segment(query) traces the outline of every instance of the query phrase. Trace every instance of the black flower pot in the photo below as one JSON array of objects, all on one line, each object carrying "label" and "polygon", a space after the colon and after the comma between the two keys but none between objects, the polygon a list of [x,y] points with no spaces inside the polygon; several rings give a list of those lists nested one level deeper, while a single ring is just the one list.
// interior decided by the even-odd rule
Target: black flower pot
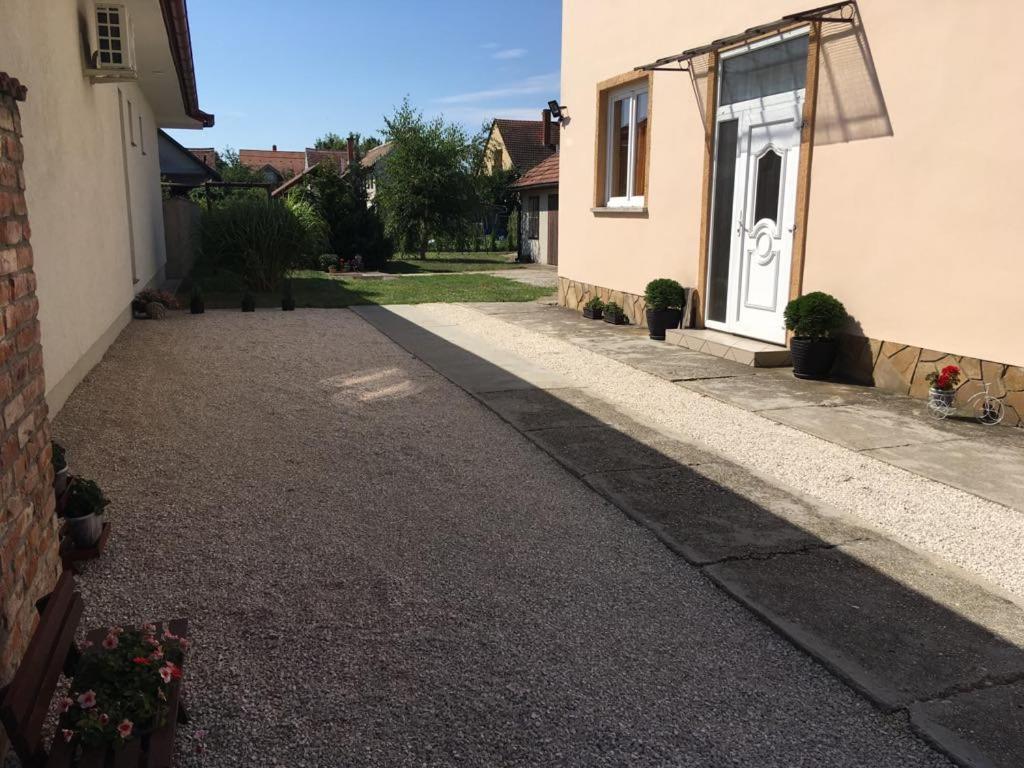
[{"label": "black flower pot", "polygon": [[585,308],[583,311],[583,317],[594,320],[602,320],[603,310],[601,309],[593,309]]},{"label": "black flower pot", "polygon": [[254,298],[247,294],[242,298],[241,308],[243,312],[255,312],[255,303]]},{"label": "black flower pot", "polygon": [[838,338],[821,339],[806,337],[794,337],[791,341],[791,348],[794,376],[803,379],[827,379],[835,363],[838,351]]},{"label": "black flower pot", "polygon": [[681,321],[682,313],[680,309],[652,309],[648,308],[646,311],[646,318],[649,331],[649,337],[654,340],[665,340],[666,336],[666,330],[670,328],[678,328]]},{"label": "black flower pot", "polygon": [[191,314],[201,314],[205,312],[205,303],[203,299],[199,298],[193,298],[190,302],[190,310]]},{"label": "black flower pot", "polygon": [[294,298],[283,298],[282,301],[282,311],[294,311],[296,307],[296,303]]},{"label": "black flower pot", "polygon": [[614,325],[625,325],[628,321],[624,314],[610,315],[606,313],[603,316],[604,322]]}]

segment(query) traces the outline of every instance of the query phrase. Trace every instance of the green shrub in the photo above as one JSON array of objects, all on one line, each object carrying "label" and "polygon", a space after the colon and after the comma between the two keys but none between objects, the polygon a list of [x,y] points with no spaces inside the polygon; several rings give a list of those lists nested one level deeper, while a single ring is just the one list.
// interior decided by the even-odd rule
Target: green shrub
[{"label": "green shrub", "polygon": [[303,255],[300,266],[316,270],[319,266],[319,255],[330,249],[330,229],[314,205],[308,201],[295,196],[288,196],[285,200],[285,204],[301,223],[306,233],[306,244],[307,250]]},{"label": "green shrub", "polygon": [[318,268],[326,272],[332,267],[338,268],[340,263],[339,255],[331,253],[323,253],[318,258]]},{"label": "green shrub", "polygon": [[621,306],[612,301],[613,302],[608,302],[603,305],[604,314],[612,318],[622,316],[624,312]]},{"label": "green shrub", "polygon": [[605,305],[603,301],[599,297],[595,296],[590,299],[584,304],[584,309],[595,311],[604,309]]},{"label": "green shrub", "polygon": [[109,502],[98,484],[92,480],[76,477],[71,484],[64,513],[65,517],[70,518],[84,517],[90,514],[101,514]]},{"label": "green shrub", "polygon": [[830,337],[842,329],[847,321],[848,315],[842,303],[829,294],[821,292],[812,292],[799,297],[789,302],[784,312],[785,327],[793,332],[795,336],[821,339]]},{"label": "green shrub", "polygon": [[266,291],[275,289],[287,271],[300,265],[303,254],[311,252],[313,246],[307,241],[308,233],[299,218],[283,202],[241,198],[214,207],[203,213],[200,231],[200,268],[195,272],[200,276],[221,271],[231,272],[242,276],[249,287],[255,290]]},{"label": "green shrub", "polygon": [[676,309],[681,309],[685,302],[685,290],[676,280],[661,278],[650,281],[647,285],[645,291],[645,300],[647,308],[655,310]]}]

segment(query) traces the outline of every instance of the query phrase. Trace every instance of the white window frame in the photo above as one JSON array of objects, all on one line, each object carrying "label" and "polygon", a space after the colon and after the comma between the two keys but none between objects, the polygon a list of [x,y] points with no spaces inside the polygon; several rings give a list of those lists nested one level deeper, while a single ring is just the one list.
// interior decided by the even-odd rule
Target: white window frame
[{"label": "white window frame", "polygon": [[[605,164],[605,198],[607,207],[623,207],[636,208],[645,206],[645,195],[632,195],[635,184],[635,175],[636,105],[638,96],[646,95],[648,99],[648,113],[650,109],[649,89],[646,82],[642,85],[635,84],[610,91],[607,97],[607,113],[605,117],[607,128],[607,142]],[[612,197],[613,167],[616,145],[617,128],[614,124],[614,103],[628,97],[629,125],[627,156],[627,177],[626,182],[627,196]],[[650,142],[648,138],[647,153],[650,153]],[[644,162],[648,161],[645,155]]]}]

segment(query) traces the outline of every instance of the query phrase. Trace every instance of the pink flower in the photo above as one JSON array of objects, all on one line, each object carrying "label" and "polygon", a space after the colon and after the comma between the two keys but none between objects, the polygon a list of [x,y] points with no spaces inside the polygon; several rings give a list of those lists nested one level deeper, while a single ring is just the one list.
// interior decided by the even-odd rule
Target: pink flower
[{"label": "pink flower", "polygon": [[69,709],[74,703],[74,700],[69,697],[64,697],[60,700],[59,707],[59,711],[61,714],[66,713]]},{"label": "pink flower", "polygon": [[149,658],[152,660],[158,660],[162,659],[164,655],[162,650],[158,647],[150,654]]},{"label": "pink flower", "polygon": [[160,642],[153,636],[146,636],[144,639],[145,642],[151,645],[156,647],[160,647]]},{"label": "pink flower", "polygon": [[142,626],[142,631],[146,634],[155,635],[157,628],[155,624],[151,623],[147,623]]},{"label": "pink flower", "polygon": [[172,674],[171,670],[169,666],[164,666],[159,669],[158,672],[160,676],[164,683],[170,683],[172,678]]},{"label": "pink flower", "polygon": [[83,709],[88,709],[94,707],[96,703],[96,693],[92,690],[88,690],[79,695],[77,700],[79,706]]},{"label": "pink flower", "polygon": [[109,722],[109,716],[105,713],[101,713],[98,718],[99,722],[100,722],[101,726],[106,726]]},{"label": "pink flower", "polygon": [[175,640],[179,639],[178,636],[173,633],[167,628],[163,633],[162,638],[168,640]]},{"label": "pink flower", "polygon": [[179,646],[182,651],[187,651],[190,645],[190,644],[187,638],[179,638]]},{"label": "pink flower", "polygon": [[123,739],[127,739],[133,733],[133,724],[129,719],[124,719],[117,727],[118,735]]},{"label": "pink flower", "polygon": [[66,742],[70,742],[75,734],[75,730],[66,729],[62,729],[61,733],[65,741]]},{"label": "pink flower", "polygon": [[102,642],[102,647],[108,650],[112,650],[118,647],[119,643],[117,635],[113,633],[106,636]]},{"label": "pink flower", "polygon": [[178,666],[173,663],[168,661],[159,671],[160,676],[164,683],[169,683],[173,679],[180,679],[182,675],[181,670]]}]

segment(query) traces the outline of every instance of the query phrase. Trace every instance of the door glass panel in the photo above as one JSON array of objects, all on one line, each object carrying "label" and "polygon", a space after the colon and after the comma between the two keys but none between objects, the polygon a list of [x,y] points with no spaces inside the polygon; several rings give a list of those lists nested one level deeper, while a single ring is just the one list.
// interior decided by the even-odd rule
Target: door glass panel
[{"label": "door glass panel", "polygon": [[764,219],[777,220],[780,191],[782,160],[781,156],[773,149],[768,149],[757,162],[757,172],[753,223]]},{"label": "door glass panel", "polygon": [[732,219],[735,179],[738,128],[738,119],[721,121],[718,126],[718,137],[716,151],[715,182],[712,215],[712,233],[709,265],[707,315],[710,321],[725,322],[727,313],[729,272],[732,238]]},{"label": "door glass panel", "polygon": [[783,42],[724,59],[722,63],[722,81],[719,105],[724,106],[735,103],[801,89],[805,87],[808,46],[808,35],[801,35]]},{"label": "door glass panel", "polygon": [[646,159],[648,135],[648,93],[638,93],[635,98],[636,108],[634,150],[634,184],[633,195],[640,197],[645,196],[646,182]]},{"label": "door glass panel", "polygon": [[627,197],[629,145],[630,97],[614,101],[612,113],[612,172],[610,197]]}]

